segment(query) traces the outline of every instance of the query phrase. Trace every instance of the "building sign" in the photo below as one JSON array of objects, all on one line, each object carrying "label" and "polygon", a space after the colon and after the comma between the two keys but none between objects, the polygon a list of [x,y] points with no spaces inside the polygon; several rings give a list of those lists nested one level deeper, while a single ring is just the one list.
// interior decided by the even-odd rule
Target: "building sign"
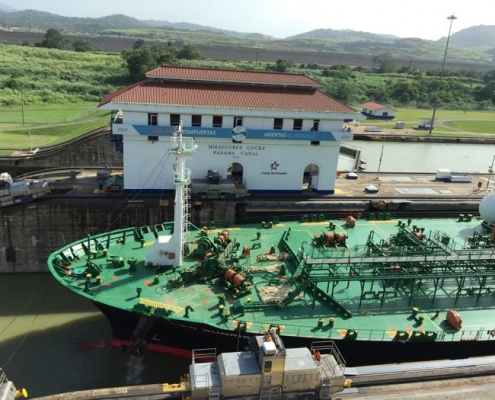
[{"label": "building sign", "polygon": [[[200,137],[210,138],[231,139],[237,143],[241,143],[245,140],[249,139],[260,140],[295,140],[318,141],[336,141],[342,138],[338,134],[338,137],[331,132],[317,131],[291,131],[277,130],[251,129],[247,130],[243,127],[238,126],[233,129],[223,128],[183,127],[182,131],[184,136],[201,138]],[[113,134],[120,135],[166,136],[172,136],[175,130],[173,126],[141,125],[117,124],[112,124]],[[347,134],[349,137],[353,134]]]},{"label": "building sign", "polygon": [[256,156],[260,156],[265,150],[265,146],[255,145],[240,144],[236,143],[230,144],[208,144],[208,150],[212,151],[212,155],[217,156],[230,156],[234,158],[249,156],[249,157]]}]

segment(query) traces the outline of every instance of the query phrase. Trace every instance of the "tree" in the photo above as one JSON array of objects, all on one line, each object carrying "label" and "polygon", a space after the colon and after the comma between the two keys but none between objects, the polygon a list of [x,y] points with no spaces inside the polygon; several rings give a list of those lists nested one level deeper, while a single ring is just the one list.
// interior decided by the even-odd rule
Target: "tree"
[{"label": "tree", "polygon": [[285,59],[277,59],[275,66],[269,65],[265,68],[270,71],[284,72],[288,72],[287,71],[295,66],[293,62],[289,60]]},{"label": "tree", "polygon": [[414,101],[418,96],[418,89],[414,83],[406,80],[402,80],[393,84],[386,85],[391,88],[391,94],[392,98],[397,100],[403,103],[408,103]]},{"label": "tree", "polygon": [[375,56],[372,60],[372,64],[375,69],[380,73],[391,73],[397,70],[398,65],[393,56],[389,53],[385,53]]},{"label": "tree", "polygon": [[155,65],[175,64],[177,60],[177,56],[178,50],[170,44],[164,45],[159,43],[154,45],[150,49],[155,60]]},{"label": "tree", "polygon": [[188,44],[186,44],[182,49],[178,51],[176,57],[179,59],[185,59],[190,60],[197,59],[201,59],[205,58],[203,56],[194,45]]},{"label": "tree", "polygon": [[386,84],[380,83],[378,84],[369,86],[365,91],[365,97],[366,99],[374,101],[387,103],[390,98],[389,96],[388,87]]},{"label": "tree", "polygon": [[146,48],[143,40],[138,39],[134,44],[132,49],[126,49],[121,52],[122,58],[131,78],[136,81],[144,79],[146,72],[160,65],[169,64],[167,65],[175,64],[178,58],[186,59],[190,60],[195,59],[204,59],[195,46],[189,44],[184,46],[180,51],[169,42],[165,45],[160,43],[155,44],[150,48]]},{"label": "tree", "polygon": [[489,70],[491,71],[487,71],[482,77],[482,81],[485,83],[489,83],[493,81],[495,81],[495,70]]},{"label": "tree", "polygon": [[138,39],[134,42],[133,46],[133,50],[134,49],[144,48],[145,46],[145,41],[142,39]]},{"label": "tree", "polygon": [[46,31],[45,38],[42,42],[39,42],[34,45],[37,47],[41,47],[57,49],[67,49],[70,43],[70,41],[65,37],[56,29],[51,28]]},{"label": "tree", "polygon": [[89,40],[84,39],[80,39],[72,43],[72,45],[75,51],[78,52],[87,52],[91,51],[91,44],[89,41]]},{"label": "tree", "polygon": [[150,49],[145,47],[130,50],[125,48],[121,53],[125,65],[130,75],[133,80],[137,81],[141,80],[145,78],[145,73],[153,68],[157,66],[156,61]]},{"label": "tree", "polygon": [[475,92],[476,100],[481,101],[490,100],[494,105],[495,103],[495,81],[491,81],[491,82],[484,86],[485,87],[480,87],[476,89],[475,88]]},{"label": "tree", "polygon": [[341,101],[350,103],[351,102],[358,102],[359,98],[360,90],[359,85],[352,81],[346,81],[337,79],[326,85],[325,86],[324,92],[329,95]]}]

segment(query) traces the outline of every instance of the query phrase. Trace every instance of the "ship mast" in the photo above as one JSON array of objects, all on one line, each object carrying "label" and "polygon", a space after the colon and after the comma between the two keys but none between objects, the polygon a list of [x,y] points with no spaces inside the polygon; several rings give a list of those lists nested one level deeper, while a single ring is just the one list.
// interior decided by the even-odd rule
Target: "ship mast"
[{"label": "ship mast", "polygon": [[190,170],[185,167],[186,160],[197,152],[197,146],[194,141],[194,138],[186,138],[182,136],[182,120],[179,126],[175,129],[173,137],[171,139],[171,153],[175,155],[174,172],[175,199],[174,204],[174,229],[172,235],[164,236],[159,236],[150,248],[146,257],[146,265],[151,266],[180,266],[183,261],[183,252],[188,227],[189,207],[188,199],[189,199]]},{"label": "ship mast", "polygon": [[189,205],[189,195],[190,175],[191,171],[185,167],[186,159],[197,152],[197,146],[194,141],[194,138],[184,138],[182,135],[182,120],[179,125],[174,132],[174,135],[171,139],[171,153],[176,156],[176,164],[174,164],[175,173],[174,177],[175,193],[174,216],[174,232],[171,240],[176,254],[175,261],[172,265],[179,266],[182,264],[183,251],[188,227]]}]

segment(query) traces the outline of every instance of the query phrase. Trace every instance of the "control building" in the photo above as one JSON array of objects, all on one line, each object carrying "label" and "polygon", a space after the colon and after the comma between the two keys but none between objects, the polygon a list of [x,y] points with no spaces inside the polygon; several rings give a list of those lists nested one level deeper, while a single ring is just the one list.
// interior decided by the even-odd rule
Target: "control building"
[{"label": "control building", "polygon": [[322,194],[333,194],[341,142],[353,140],[353,133],[342,130],[344,121],[365,119],[360,112],[322,93],[319,82],[303,74],[162,66],[147,72],[145,80],[121,89],[106,96],[99,105],[99,109],[117,111],[112,128],[113,135],[122,135],[124,154],[124,192],[138,191],[145,193],[174,190],[172,163],[174,159],[169,153],[170,139],[178,125],[182,123],[183,135],[195,138],[198,147],[197,155],[187,163],[193,182],[207,181],[216,183],[227,182],[243,185],[252,193],[298,193],[308,190]]}]

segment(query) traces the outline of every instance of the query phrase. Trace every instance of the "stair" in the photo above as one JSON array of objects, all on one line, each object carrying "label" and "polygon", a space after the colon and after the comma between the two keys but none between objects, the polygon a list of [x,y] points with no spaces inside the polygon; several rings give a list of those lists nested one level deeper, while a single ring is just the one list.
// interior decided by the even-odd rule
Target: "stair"
[{"label": "stair", "polygon": [[269,387],[264,387],[261,389],[260,396],[260,400],[269,400],[270,398],[271,391],[271,387],[267,386]]},{"label": "stair", "polygon": [[[182,241],[180,245],[181,252],[184,252],[184,247],[188,240],[187,238],[187,234],[189,226],[190,212],[190,186],[182,186],[183,204],[183,211],[182,209],[183,217],[183,226],[181,227],[182,231]],[[190,174],[190,170],[186,168],[185,175],[189,180]]]},{"label": "stair", "polygon": [[330,379],[323,379],[321,385],[319,395],[319,399],[330,399],[331,391],[331,384]]},{"label": "stair", "polygon": [[217,386],[214,386],[210,388],[209,396],[209,400],[220,400],[221,388]]}]

